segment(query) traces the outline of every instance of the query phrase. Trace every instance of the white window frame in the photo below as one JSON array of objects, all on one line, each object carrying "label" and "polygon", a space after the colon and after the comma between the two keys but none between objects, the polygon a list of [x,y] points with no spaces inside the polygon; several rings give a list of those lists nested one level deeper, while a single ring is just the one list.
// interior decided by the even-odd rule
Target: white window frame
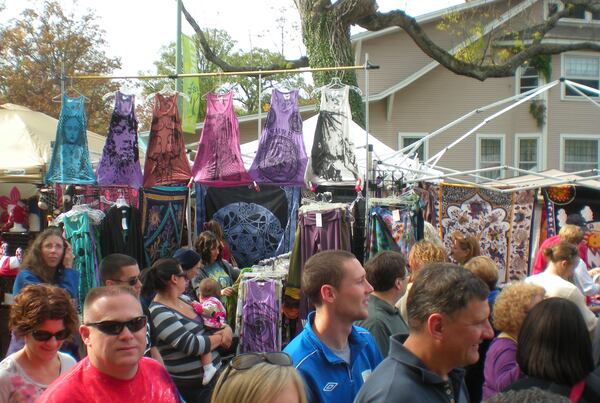
[{"label": "white window frame", "polygon": [[[500,140],[500,161],[499,165],[503,167],[506,163],[506,153],[505,142],[506,134],[479,134],[479,132],[476,136],[476,169],[481,169],[481,139],[495,139]],[[501,179],[505,177],[505,170],[500,170],[500,177]],[[476,180],[479,182],[484,181],[481,179]]]},{"label": "white window frame", "polygon": [[565,172],[565,140],[594,140],[598,142],[598,156],[597,169],[600,169],[600,134],[560,134],[560,148],[559,155],[560,169]]},{"label": "white window frame", "polygon": [[[520,66],[517,70],[515,74],[515,95],[520,95],[521,93],[521,80],[523,71],[527,68],[524,66]],[[538,87],[545,84],[545,80],[543,76],[538,72]],[[539,99],[541,94],[538,94],[535,98],[535,99]]]},{"label": "white window frame", "polygon": [[[565,77],[563,78],[568,79],[570,78],[566,76],[566,58],[569,56],[576,56],[593,57],[599,59],[598,63],[600,64],[600,57],[598,54],[588,53],[582,53],[578,52],[576,53],[561,53],[561,77]],[[586,98],[580,95],[579,96],[567,95],[566,92],[566,85],[563,83],[561,83],[561,100],[565,101],[569,101],[588,102]],[[587,95],[593,99],[600,97],[600,96],[595,96],[592,94],[584,92]],[[599,75],[598,79],[600,88],[600,67],[599,70]]]},{"label": "white window frame", "polygon": [[[404,138],[422,138],[428,135],[430,133],[416,132],[418,133],[412,132],[398,132],[398,150],[404,148],[403,143]],[[429,158],[429,140],[426,140],[423,144],[424,161],[419,162],[423,162]]]},{"label": "white window frame", "polygon": [[544,171],[543,162],[543,149],[544,151],[543,142],[543,137],[542,133],[515,133],[514,156],[514,166],[518,168],[520,163],[520,139],[537,139],[537,158],[538,172]]},{"label": "white window frame", "polygon": [[[585,11],[585,18],[581,19],[577,18],[563,18],[558,21],[558,23],[577,24],[587,23],[588,24],[600,24],[600,20],[596,20],[592,19],[592,13],[588,11]],[[544,3],[544,18],[545,20],[549,18],[549,5],[554,3],[559,5],[558,11],[562,11],[564,9],[564,5],[561,1],[557,0],[546,0]]]}]

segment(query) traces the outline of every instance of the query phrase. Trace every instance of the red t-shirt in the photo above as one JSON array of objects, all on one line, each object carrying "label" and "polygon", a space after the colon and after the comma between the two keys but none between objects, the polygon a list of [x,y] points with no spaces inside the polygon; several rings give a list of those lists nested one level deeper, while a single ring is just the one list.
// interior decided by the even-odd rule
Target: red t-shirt
[{"label": "red t-shirt", "polygon": [[130,380],[122,380],[114,378],[99,371],[92,366],[87,356],[67,373],[59,378],[50,385],[42,395],[37,402],[48,403],[80,402],[85,403],[96,402],[113,403],[117,402],[176,403],[180,402],[178,391],[165,368],[156,361],[152,359],[144,357],[140,360],[137,374]]},{"label": "red t-shirt", "polygon": [[[557,244],[560,240],[559,235],[556,235],[546,239],[540,246],[533,264],[532,271],[533,275],[543,272],[545,270],[548,263],[546,259],[543,255],[544,249],[551,247]],[[587,247],[585,243],[581,242],[578,246],[579,255],[582,260],[588,265],[587,258]]]}]

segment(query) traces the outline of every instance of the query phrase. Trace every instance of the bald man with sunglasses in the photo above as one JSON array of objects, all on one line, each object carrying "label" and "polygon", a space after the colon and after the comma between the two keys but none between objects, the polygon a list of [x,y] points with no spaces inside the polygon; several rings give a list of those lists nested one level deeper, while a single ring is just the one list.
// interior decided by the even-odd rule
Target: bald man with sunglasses
[{"label": "bald man with sunglasses", "polygon": [[82,402],[99,401],[155,402],[176,403],[180,401],[178,392],[168,373],[161,364],[152,359],[143,357],[146,341],[146,325],[147,319],[136,296],[130,289],[125,287],[112,286],[93,289],[88,294],[84,305],[83,322],[79,330],[82,339],[87,348],[88,356],[77,364],[71,371],[51,384],[38,401],[45,403]]}]

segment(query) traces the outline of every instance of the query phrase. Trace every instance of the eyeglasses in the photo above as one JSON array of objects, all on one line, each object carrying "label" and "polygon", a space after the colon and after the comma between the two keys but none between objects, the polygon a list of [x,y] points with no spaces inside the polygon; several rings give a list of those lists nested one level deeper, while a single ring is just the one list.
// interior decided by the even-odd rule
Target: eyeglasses
[{"label": "eyeglasses", "polygon": [[185,272],[182,272],[174,274],[175,276],[180,277],[186,277],[186,273]]},{"label": "eyeglasses", "polygon": [[53,336],[57,341],[61,341],[67,339],[71,333],[69,329],[64,329],[54,333],[42,330],[35,330],[31,332],[32,337],[37,341],[44,342],[49,341]]},{"label": "eyeglasses", "polygon": [[247,370],[260,363],[265,362],[275,365],[284,366],[292,366],[292,359],[287,353],[279,352],[270,352],[266,353],[245,353],[234,357],[229,364],[221,382],[222,386],[229,375],[232,368],[236,370]]},{"label": "eyeglasses", "polygon": [[96,328],[102,332],[108,335],[120,335],[124,328],[127,327],[129,331],[133,333],[138,331],[146,327],[147,321],[147,316],[140,316],[124,322],[118,321],[106,321],[91,323],[85,323],[86,326],[90,326]]},{"label": "eyeglasses", "polygon": [[141,281],[139,276],[135,277],[133,277],[126,280],[121,280],[117,279],[111,280],[113,281],[121,283],[125,283],[132,287],[133,287],[139,282],[137,281]]}]

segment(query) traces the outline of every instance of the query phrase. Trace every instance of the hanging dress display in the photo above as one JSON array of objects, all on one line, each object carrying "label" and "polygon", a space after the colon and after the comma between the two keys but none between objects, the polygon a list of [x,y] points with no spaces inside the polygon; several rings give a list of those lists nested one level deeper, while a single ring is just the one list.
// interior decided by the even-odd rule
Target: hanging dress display
[{"label": "hanging dress display", "polygon": [[239,137],[239,127],[237,118],[233,109],[233,94],[229,92],[222,95],[211,93],[207,94],[207,111],[203,130],[200,138],[197,152],[192,169],[195,182],[206,185],[218,187],[237,186],[252,183],[250,177],[246,171],[241,156]]},{"label": "hanging dress display", "polygon": [[180,119],[177,109],[177,94],[169,96],[156,93],[154,101],[152,122],[148,148],[146,154],[143,181],[143,187],[148,188],[156,186],[187,183],[192,175],[186,154]]},{"label": "hanging dress display", "polygon": [[90,159],[87,141],[87,123],[84,108],[84,96],[73,98],[64,95],[58,123],[56,137],[52,153],[52,158],[45,179],[46,183],[77,184],[84,185],[97,183]]},{"label": "hanging dress display", "polygon": [[122,206],[120,207],[114,206],[108,210],[102,223],[100,235],[102,250],[102,255],[106,256],[113,253],[121,253],[135,258],[139,264],[143,264],[145,260],[142,234],[141,227],[142,219],[140,211],[136,207]]},{"label": "hanging dress display", "polygon": [[138,123],[135,113],[135,96],[122,93],[118,90],[115,94],[115,104],[110,123],[107,138],[97,170],[98,184],[102,186],[127,186],[138,188],[142,185],[142,175],[139,158],[138,139]]},{"label": "hanging dress display", "polygon": [[259,183],[279,185],[303,185],[307,159],[302,133],[302,120],[298,108],[298,89],[285,93],[273,88],[271,99],[271,103],[256,155],[249,172],[253,180]]},{"label": "hanging dress display", "polygon": [[306,179],[315,184],[328,185],[349,182],[353,183],[359,177],[354,143],[350,137],[350,128],[351,111],[349,103],[349,87],[345,86],[341,88],[322,88],[321,95],[320,112],[318,118],[311,153],[311,157],[308,163]]},{"label": "hanging dress display", "polygon": [[245,297],[242,307],[242,319],[240,337],[240,353],[257,352],[270,352],[279,351],[280,347],[278,325],[279,320],[280,304],[277,297],[276,286],[276,281],[271,279],[266,280],[248,280],[243,283],[243,291],[245,291]]}]

